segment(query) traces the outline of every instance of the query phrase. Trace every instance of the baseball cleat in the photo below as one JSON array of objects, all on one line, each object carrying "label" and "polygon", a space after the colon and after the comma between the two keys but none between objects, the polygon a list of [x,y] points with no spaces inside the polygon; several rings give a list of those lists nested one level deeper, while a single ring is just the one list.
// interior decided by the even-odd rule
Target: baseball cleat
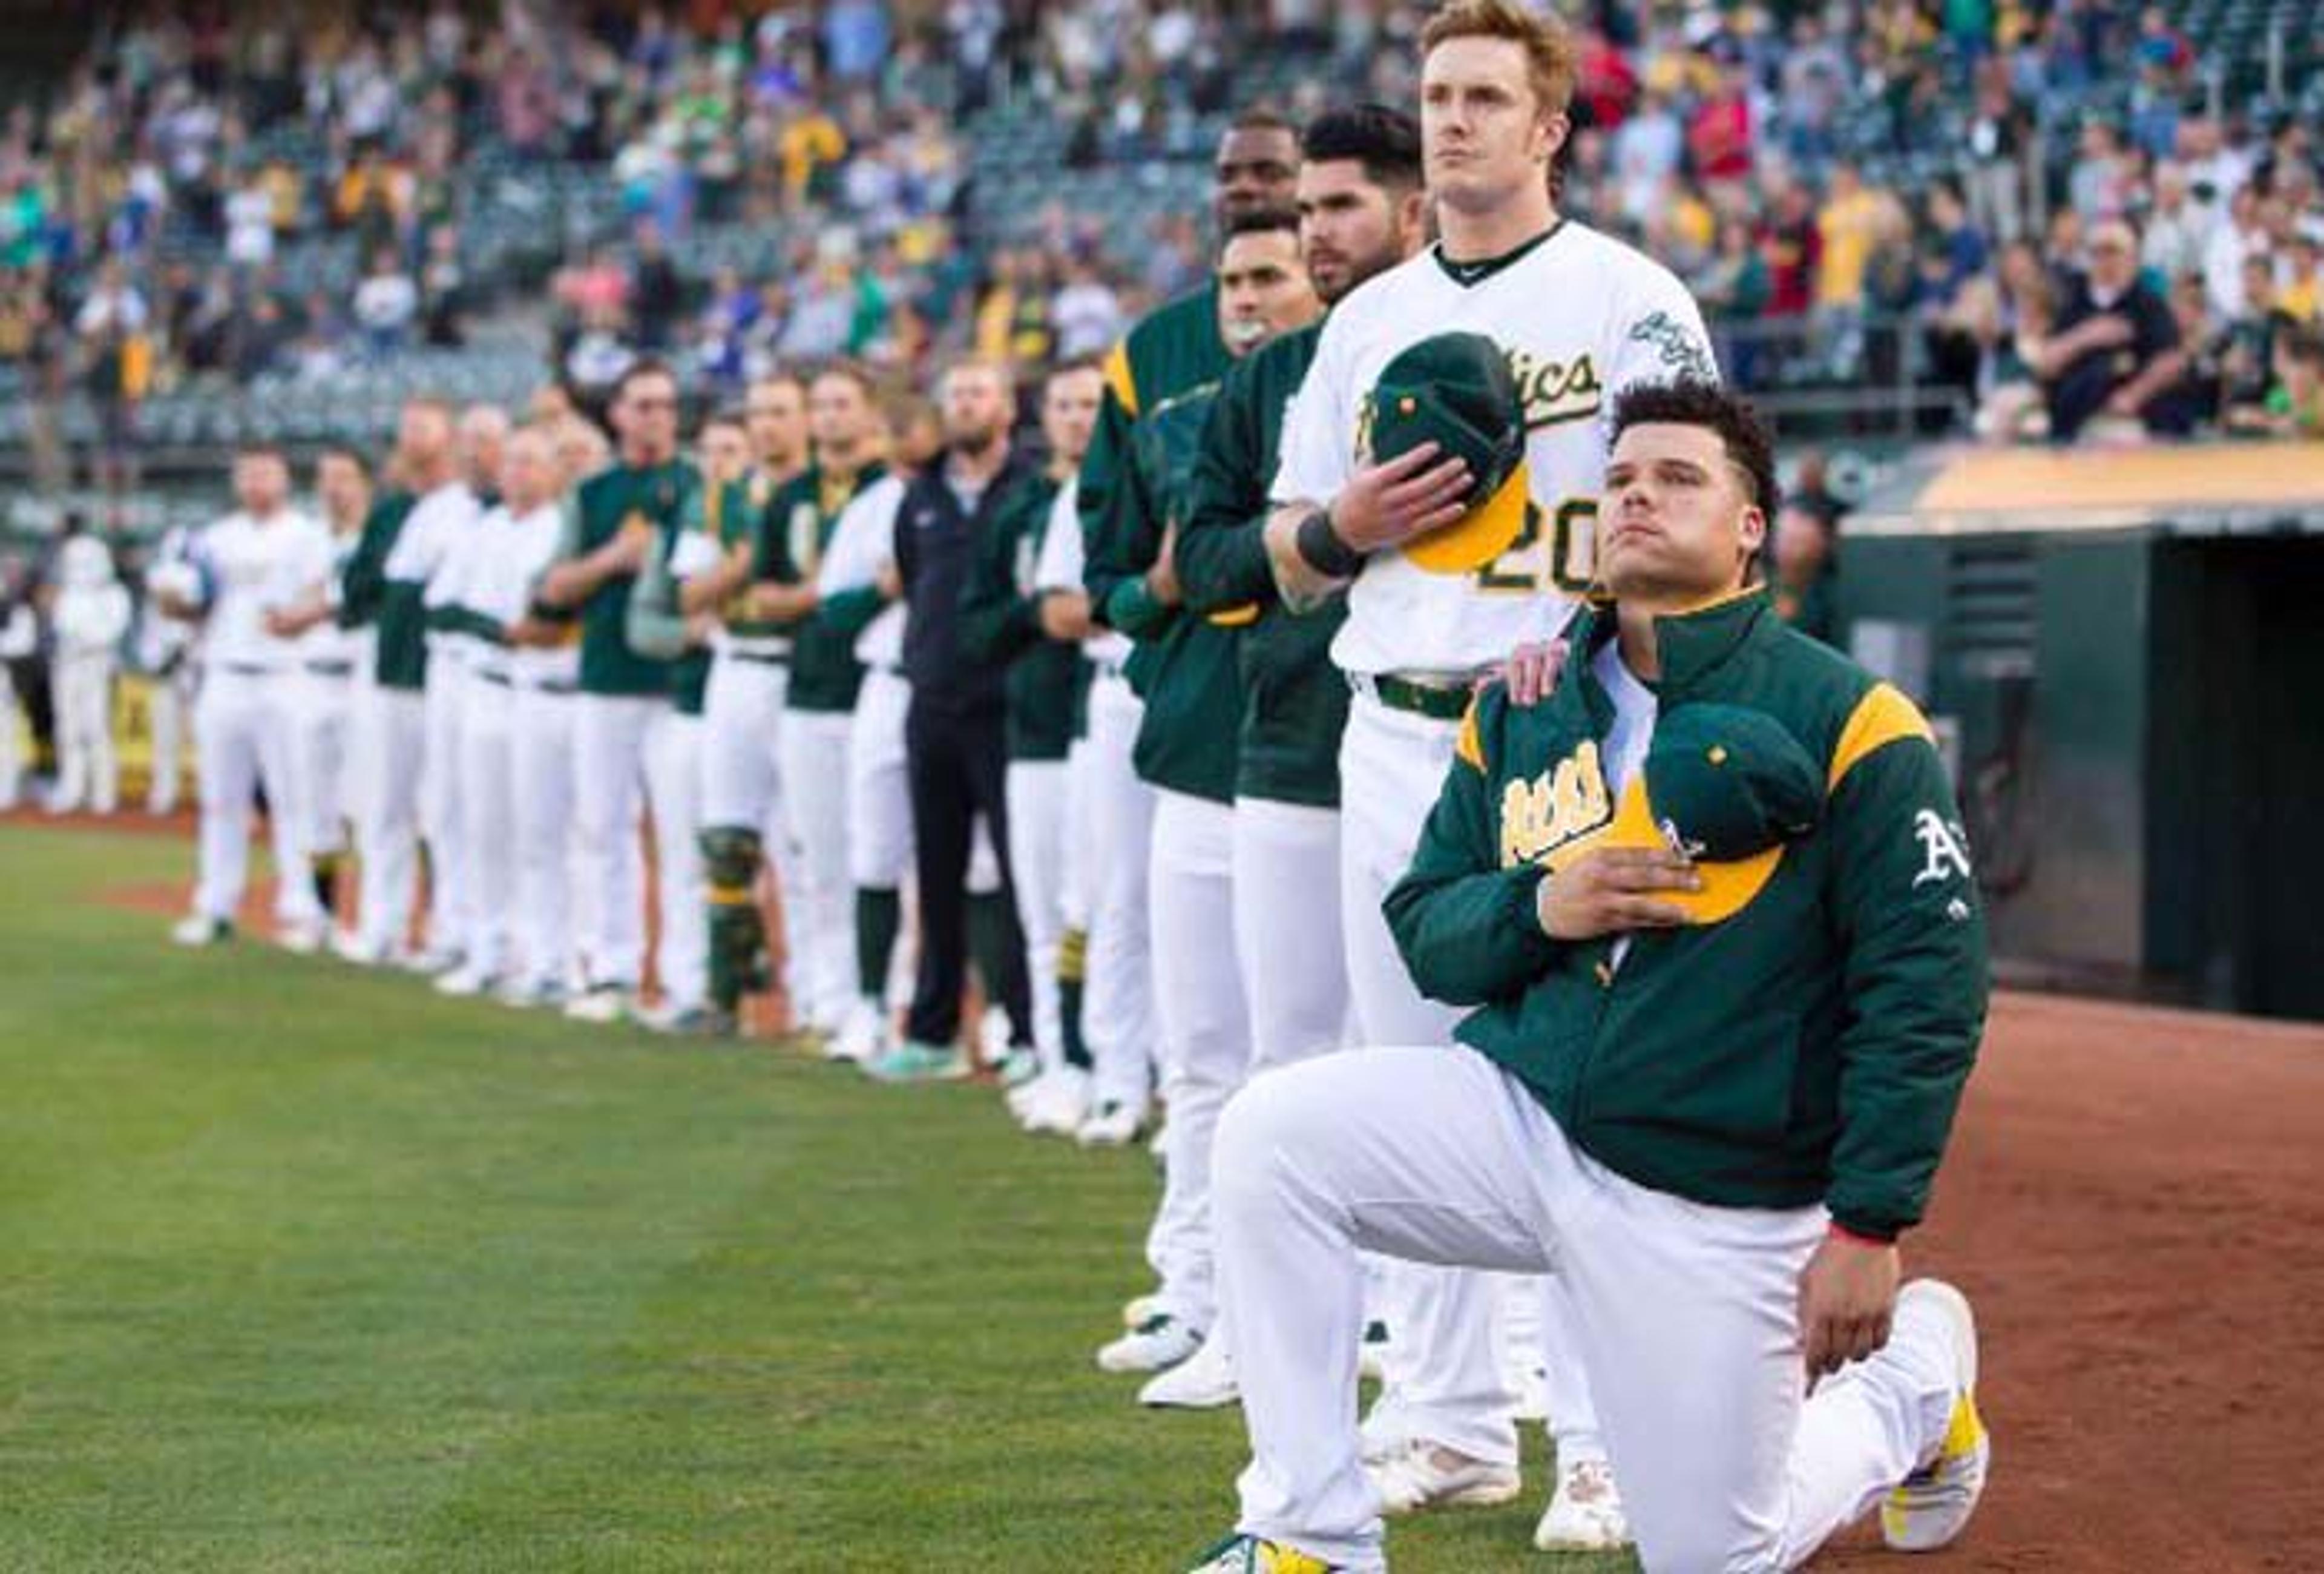
[{"label": "baseball cleat", "polygon": [[287,923],[280,927],[276,935],[276,943],[282,950],[298,955],[315,955],[325,946],[325,927],[318,920]]},{"label": "baseball cleat", "polygon": [[402,953],[395,958],[395,964],[405,970],[417,974],[433,976],[447,973],[457,968],[464,959],[462,953],[456,949],[430,945],[415,951]]},{"label": "baseball cleat", "polygon": [[628,991],[615,984],[591,986],[575,995],[563,1008],[563,1014],[569,1020],[603,1024],[618,1023],[632,1008]]},{"label": "baseball cleat", "polygon": [[1067,1066],[1053,1070],[1014,1096],[1020,1124],[1028,1133],[1073,1136],[1088,1114],[1087,1073]]},{"label": "baseball cleat", "polygon": [[867,1002],[860,1002],[850,1012],[840,1031],[825,1045],[824,1055],[829,1060],[861,1065],[878,1058],[886,1049],[885,1018],[879,1009]]},{"label": "baseball cleat", "polygon": [[472,965],[464,964],[436,977],[431,986],[435,992],[445,996],[466,998],[483,995],[490,991],[497,982],[494,977]]},{"label": "baseball cleat", "polygon": [[1199,1348],[1204,1336],[1183,1320],[1167,1312],[1160,1312],[1100,1348],[1095,1360],[1101,1370],[1120,1374],[1158,1372],[1185,1361]]},{"label": "baseball cleat", "polygon": [[329,949],[335,956],[343,960],[357,966],[376,967],[386,961],[386,947],[382,943],[368,941],[356,931],[342,928],[334,930],[329,940]]},{"label": "baseball cleat", "polygon": [[1495,1505],[1513,1501],[1523,1486],[1517,1470],[1512,1466],[1471,1458],[1416,1438],[1401,1450],[1384,1460],[1367,1467],[1384,1516],[1398,1516],[1436,1507]]},{"label": "baseball cleat", "polygon": [[1141,1388],[1137,1401],[1147,1407],[1204,1410],[1222,1408],[1239,1403],[1240,1395],[1233,1358],[1225,1340],[1213,1336],[1185,1360],[1154,1376]]},{"label": "baseball cleat", "polygon": [[1185,1574],[1339,1574],[1338,1567],[1280,1543],[1245,1534],[1231,1535],[1201,1554]]},{"label": "baseball cleat", "polygon": [[1904,1285],[1898,1296],[1895,1323],[1925,1319],[1940,1325],[1934,1331],[1950,1347],[1958,1388],[1947,1429],[1935,1453],[1887,1495],[1879,1512],[1883,1538],[1892,1551],[1923,1551],[1941,1549],[1959,1537],[1973,1514],[1990,1472],[1991,1438],[1978,1413],[1975,1397],[1978,1354],[1974,1316],[1967,1299],[1954,1287],[1937,1280],[1919,1280]]},{"label": "baseball cleat", "polygon": [[1011,1048],[995,1068],[1000,1080],[1005,1088],[1013,1092],[1028,1088],[1043,1074],[1038,1054],[1030,1048]]},{"label": "baseball cleat", "polygon": [[1553,1496],[1533,1535],[1536,1547],[1545,1551],[1615,1551],[1629,1544],[1631,1538],[1623,1507],[1609,1461],[1585,1457],[1560,1466]]},{"label": "baseball cleat", "polygon": [[1126,1146],[1133,1141],[1142,1122],[1142,1112],[1130,1105],[1119,1101],[1107,1101],[1099,1105],[1075,1132],[1075,1140],[1080,1146],[1089,1148]]},{"label": "baseball cleat", "polygon": [[666,1000],[657,1005],[638,1012],[637,1022],[650,1031],[666,1036],[732,1037],[737,1029],[734,1015],[703,1005],[682,1005]]},{"label": "baseball cleat", "polygon": [[1375,1319],[1367,1322],[1359,1348],[1359,1377],[1377,1382],[1385,1382],[1385,1357],[1389,1338],[1388,1329],[1384,1321]]},{"label": "baseball cleat", "polygon": [[493,992],[493,998],[501,1004],[515,1007],[561,1006],[567,997],[563,987],[552,979],[518,976],[504,979]]},{"label": "baseball cleat", "polygon": [[969,1075],[968,1062],[956,1045],[941,1046],[908,1040],[865,1065],[864,1069],[874,1079],[890,1084],[957,1080]]},{"label": "baseball cleat", "polygon": [[226,942],[234,937],[234,930],[230,921],[200,914],[192,914],[179,921],[170,931],[171,941],[181,947],[200,948]]}]

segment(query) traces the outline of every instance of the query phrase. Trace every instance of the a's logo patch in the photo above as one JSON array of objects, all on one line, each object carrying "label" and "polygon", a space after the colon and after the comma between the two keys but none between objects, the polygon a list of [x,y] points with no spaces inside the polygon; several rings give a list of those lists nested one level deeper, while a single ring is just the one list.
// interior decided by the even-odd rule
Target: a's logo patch
[{"label": "a's logo patch", "polygon": [[1913,881],[1914,888],[1954,878],[1969,878],[1973,872],[1966,848],[1966,834],[1957,823],[1950,824],[1931,809],[1923,809],[1916,813],[1913,833],[1921,844],[1924,864]]}]

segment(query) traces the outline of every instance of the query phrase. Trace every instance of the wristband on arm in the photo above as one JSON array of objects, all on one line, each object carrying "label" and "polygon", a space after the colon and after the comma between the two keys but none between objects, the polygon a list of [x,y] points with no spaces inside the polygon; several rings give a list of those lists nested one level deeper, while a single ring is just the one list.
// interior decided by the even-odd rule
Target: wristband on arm
[{"label": "wristband on arm", "polygon": [[1362,557],[1335,533],[1327,509],[1313,508],[1298,523],[1295,541],[1301,559],[1311,568],[1325,577],[1337,579],[1352,578],[1361,567]]}]

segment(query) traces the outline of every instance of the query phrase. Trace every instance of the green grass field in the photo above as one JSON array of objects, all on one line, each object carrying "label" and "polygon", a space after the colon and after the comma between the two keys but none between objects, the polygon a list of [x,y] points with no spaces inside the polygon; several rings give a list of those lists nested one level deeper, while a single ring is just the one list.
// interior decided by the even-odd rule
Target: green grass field
[{"label": "green grass field", "polygon": [[[1017,1134],[989,1088],[887,1088],[775,1047],[706,1048],[434,996],[418,983],[254,945],[192,954],[165,944],[166,919],[106,901],[104,893],[186,875],[190,847],[151,838],[0,826],[0,1570],[681,1569],[1173,1570],[1231,1524],[1240,1416],[1148,1414],[1089,1361],[1125,1297],[1148,1286],[1138,1247],[1157,1181],[1144,1153],[1092,1155]],[[1551,1559],[1529,1551],[1535,1491],[1521,1507],[1452,1515],[1397,1532],[1399,1570],[1625,1569],[1628,1560]]]}]

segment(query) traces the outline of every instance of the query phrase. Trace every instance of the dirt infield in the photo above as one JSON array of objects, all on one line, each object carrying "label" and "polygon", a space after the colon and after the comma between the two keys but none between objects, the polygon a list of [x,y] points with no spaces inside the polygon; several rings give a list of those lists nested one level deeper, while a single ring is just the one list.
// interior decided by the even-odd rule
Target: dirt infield
[{"label": "dirt infield", "polygon": [[[1907,1270],[1954,1277],[1974,1297],[1985,1341],[1982,1401],[1996,1438],[1996,1475],[1972,1532],[1946,1567],[2052,1572],[2324,1570],[2324,1471],[2309,1432],[2324,1403],[2324,1029],[2022,995],[2002,995],[1926,1229],[1910,1242]],[[1824,1558],[1820,1568],[1896,1569],[1895,1559],[1851,1551]],[[1859,1532],[1848,1546],[1877,1545]]]}]

